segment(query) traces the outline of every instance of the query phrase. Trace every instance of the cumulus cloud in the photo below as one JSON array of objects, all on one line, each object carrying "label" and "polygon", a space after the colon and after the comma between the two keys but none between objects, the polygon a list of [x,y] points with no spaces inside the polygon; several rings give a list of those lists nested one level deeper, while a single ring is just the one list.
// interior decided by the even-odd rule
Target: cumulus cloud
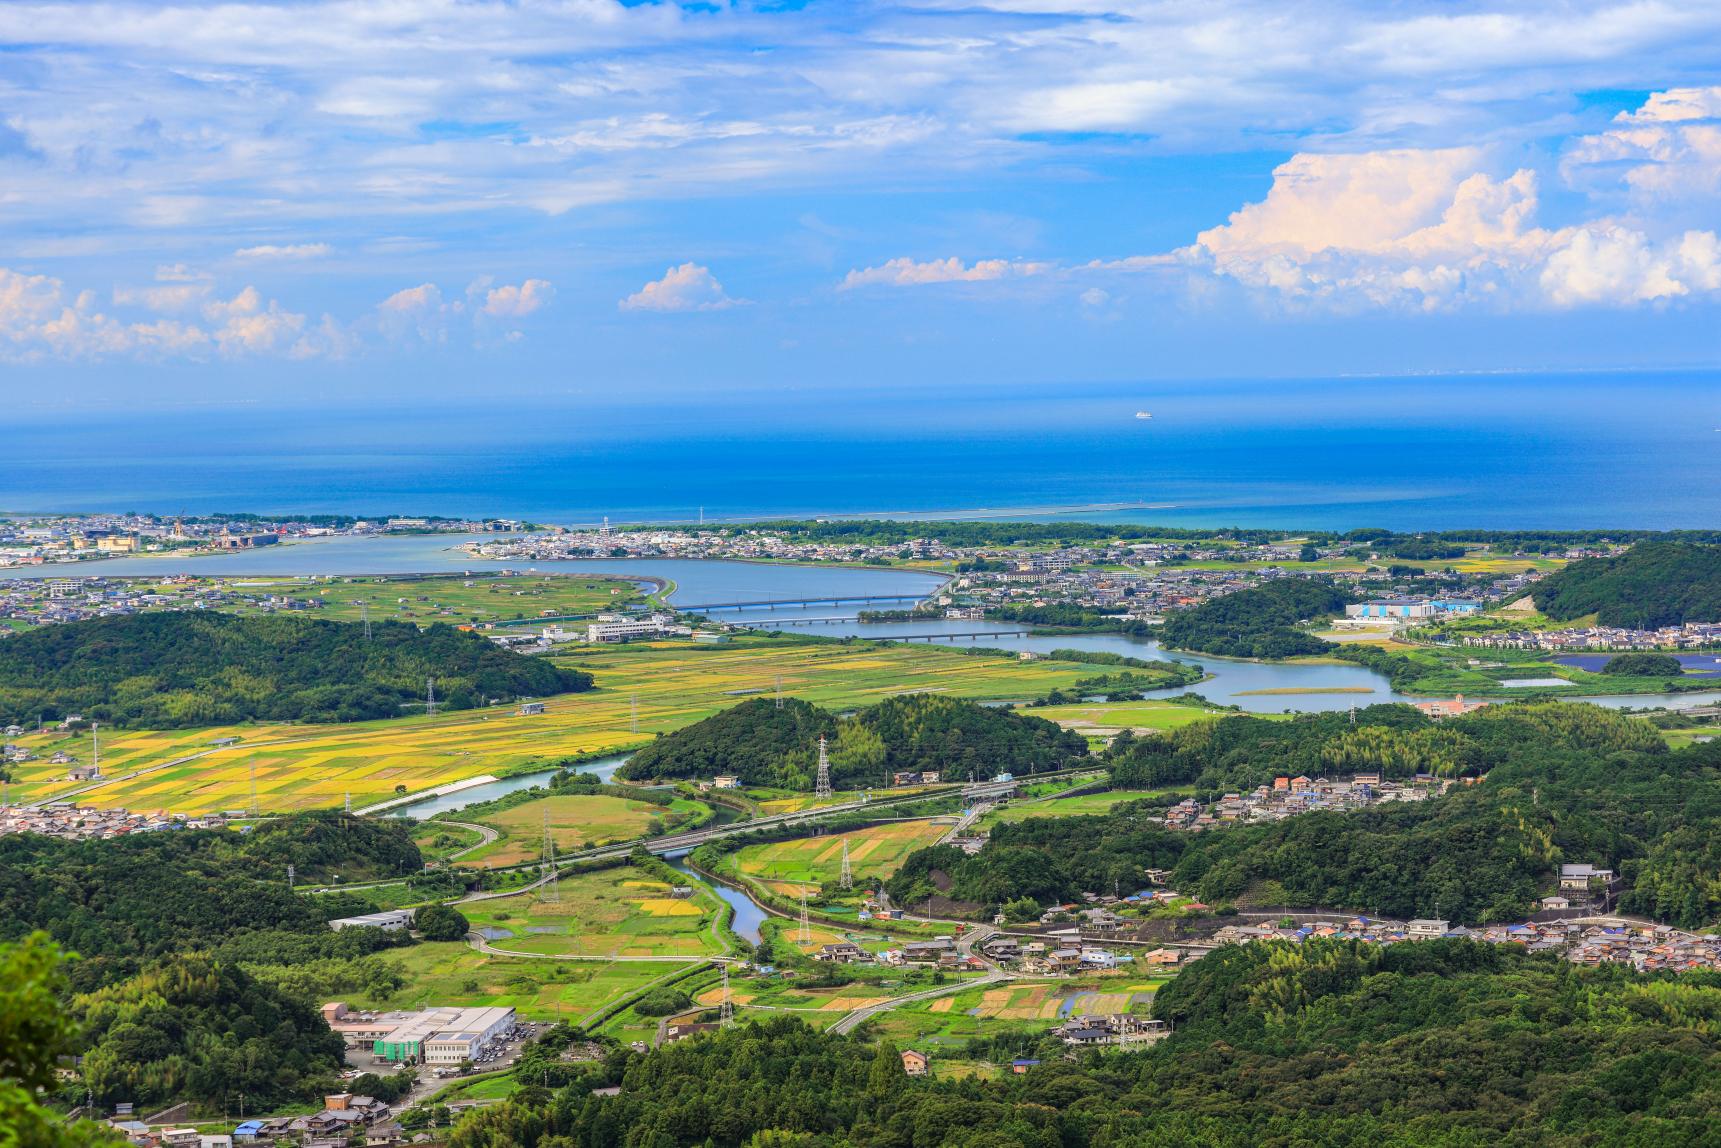
[{"label": "cumulus cloud", "polygon": [[668,269],[662,278],[647,283],[637,292],[626,297],[619,302],[620,309],[665,312],[715,311],[729,308],[746,302],[729,296],[707,267],[689,262]]},{"label": "cumulus cloud", "polygon": [[493,318],[515,319],[531,315],[543,307],[553,298],[554,289],[548,281],[534,278],[517,285],[504,285],[486,290],[483,296],[483,302],[479,309],[480,313]]},{"label": "cumulus cloud", "polygon": [[955,256],[944,259],[919,262],[907,257],[894,258],[878,266],[849,271],[837,288],[843,290],[875,285],[902,287],[958,282],[967,283],[993,281],[1007,278],[1038,275],[1053,269],[1054,264],[996,259],[977,260],[972,264],[965,264]]},{"label": "cumulus cloud", "polygon": [[239,248],[234,253],[235,258],[251,260],[305,260],[325,257],[332,252],[331,245],[324,243],[282,245],[268,244]]},{"label": "cumulus cloud", "polygon": [[1439,150],[1399,149],[1343,155],[1299,154],[1277,169],[1266,199],[1243,207],[1178,254],[1194,269],[1205,269],[1292,301],[1352,307],[1381,306],[1433,310],[1480,303],[1499,308],[1623,305],[1663,301],[1717,290],[1716,237],[1710,230],[1664,235],[1604,217],[1551,229],[1537,225],[1538,185],[1533,170],[1494,171],[1486,151],[1465,147]]},{"label": "cumulus cloud", "polygon": [[181,297],[157,297],[154,292],[196,288],[186,299],[201,301],[198,321],[171,319],[132,320],[100,310],[93,291],[70,292],[61,279],[0,268],[0,356],[12,361],[37,361],[47,359],[98,359],[122,356],[146,358],[227,356],[238,357],[279,353],[300,357],[333,353],[337,347],[327,323],[307,334],[306,316],[289,311],[248,285],[228,299],[212,298],[205,283],[115,292],[116,305],[138,304],[148,309],[184,309]]},{"label": "cumulus cloud", "polygon": [[1652,94],[1641,108],[1619,113],[1607,131],[1578,138],[1567,148],[1561,164],[1563,174],[1573,183],[1594,191],[1620,179],[1633,194],[1645,200],[1710,198],[1721,192],[1721,87],[1673,89]]}]

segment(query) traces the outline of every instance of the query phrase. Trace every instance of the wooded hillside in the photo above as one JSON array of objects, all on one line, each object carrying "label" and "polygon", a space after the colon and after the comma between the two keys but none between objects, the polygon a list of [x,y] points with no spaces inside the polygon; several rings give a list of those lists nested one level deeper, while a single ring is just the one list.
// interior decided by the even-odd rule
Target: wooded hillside
[{"label": "wooded hillside", "polygon": [[1282,658],[1327,652],[1331,647],[1320,639],[1293,629],[1298,623],[1339,613],[1351,599],[1344,592],[1324,583],[1302,578],[1282,578],[1249,590],[1242,590],[1169,615],[1159,633],[1164,646],[1235,657]]},{"label": "wooded hillside", "polygon": [[739,775],[744,784],[809,790],[815,781],[818,737],[826,735],[833,782],[842,789],[887,785],[895,771],[949,771],[952,778],[983,777],[1000,771],[1041,772],[1087,757],[1086,740],[1043,719],[968,701],[923,694],[892,698],[843,719],[799,699],[785,699],[780,710],[773,699],[752,699],[698,723],[662,737],[634,755],[617,774],[627,779],[711,777],[718,773]]},{"label": "wooded hillside", "polygon": [[21,724],[75,714],[108,724],[148,728],[183,728],[249,720],[339,722],[398,716],[425,699],[427,679],[436,678],[439,708],[460,709],[523,696],[541,696],[590,688],[590,675],[501,649],[479,635],[439,624],[422,630],[405,622],[374,622],[368,641],[360,624],[285,617],[243,617],[213,612],[167,612],[98,619],[36,628],[0,643],[0,721]]},{"label": "wooded hillside", "polygon": [[1645,541],[1614,557],[1581,559],[1539,582],[1531,592],[1536,606],[1545,616],[1563,621],[1594,614],[1601,625],[1649,629],[1686,623],[1721,621],[1721,546],[1671,541]]}]

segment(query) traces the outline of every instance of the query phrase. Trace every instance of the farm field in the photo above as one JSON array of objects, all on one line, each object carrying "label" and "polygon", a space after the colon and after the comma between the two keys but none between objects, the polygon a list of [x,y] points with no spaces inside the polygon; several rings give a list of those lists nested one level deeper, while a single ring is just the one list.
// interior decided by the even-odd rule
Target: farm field
[{"label": "farm field", "polygon": [[428,821],[414,824],[413,839],[426,861],[440,860],[451,853],[477,844],[483,838],[476,832],[467,828],[442,822]]},{"label": "farm field", "polygon": [[980,819],[979,825],[985,829],[1000,824],[1014,823],[1036,817],[1049,817],[1103,814],[1119,803],[1151,797],[1173,795],[1186,795],[1194,792],[1193,785],[1149,790],[1114,790],[1046,801],[1030,802],[1014,802],[989,812]]},{"label": "farm field", "polygon": [[355,1007],[405,1009],[434,1005],[515,1007],[524,1019],[579,1022],[599,1008],[675,971],[677,966],[660,962],[570,962],[498,957],[474,951],[463,942],[424,942],[409,948],[388,951],[386,959],[400,964],[408,985],[385,1000],[350,994],[345,999]]},{"label": "farm field", "polygon": [[883,1014],[876,1019],[882,1035],[904,1045],[930,1051],[959,1047],[972,1038],[1008,1032],[1044,1032],[1073,1015],[1149,1011],[1153,992],[1168,979],[1126,972],[1071,981],[1015,982],[962,990],[949,995],[906,1005]]},{"label": "farm field", "polygon": [[[975,698],[1025,698],[1091,675],[1091,665],[969,656],[943,647],[759,638],[716,647],[680,643],[605,647],[562,660],[597,675],[596,690],[545,699],[546,713],[525,718],[505,707],[332,726],[253,726],[190,731],[117,731],[103,736],[103,769],[110,775],[202,750],[218,735],[242,735],[244,743],[162,772],[109,782],[78,799],[86,805],[193,813],[245,808],[250,801],[250,764],[255,763],[259,808],[265,812],[340,805],[349,794],[355,809],[461,780],[548,768],[565,759],[625,750],[735,704],[737,689],[773,689],[780,676],[785,692],[843,709],[905,692],[931,690]],[[14,796],[34,801],[72,789],[62,768],[42,761],[18,767]]]},{"label": "farm field", "polygon": [[546,817],[558,854],[640,837],[669,815],[690,819],[707,811],[707,805],[678,797],[669,806],[605,795],[556,795],[532,801],[499,812],[474,814],[468,820],[501,830],[505,837],[458,860],[457,865],[494,866],[515,864],[540,857]]},{"label": "farm field", "polygon": [[670,886],[637,869],[626,866],[563,877],[559,882],[559,901],[545,900],[540,889],[510,897],[466,903],[461,907],[474,929],[485,930],[491,944],[503,950],[543,955],[583,955],[621,958],[675,956],[696,957],[719,954],[724,950],[714,935],[712,925],[721,903],[705,886],[696,884],[692,898],[672,898]]},{"label": "farm field", "polygon": [[737,872],[758,882],[781,897],[798,898],[804,888],[810,894],[826,883],[836,881],[840,874],[843,845],[847,843],[851,869],[857,888],[890,875],[912,851],[936,843],[950,827],[941,821],[916,820],[871,827],[861,830],[744,847],[731,856]]}]

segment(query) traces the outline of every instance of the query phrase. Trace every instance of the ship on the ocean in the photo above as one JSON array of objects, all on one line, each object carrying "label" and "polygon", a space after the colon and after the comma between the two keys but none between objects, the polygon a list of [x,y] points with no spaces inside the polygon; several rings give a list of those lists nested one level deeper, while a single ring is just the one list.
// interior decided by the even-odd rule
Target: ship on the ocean
[{"label": "ship on the ocean", "polygon": [[1153,417],[1151,413],[1146,411],[1136,411],[1135,418],[1139,420],[1148,420]]}]

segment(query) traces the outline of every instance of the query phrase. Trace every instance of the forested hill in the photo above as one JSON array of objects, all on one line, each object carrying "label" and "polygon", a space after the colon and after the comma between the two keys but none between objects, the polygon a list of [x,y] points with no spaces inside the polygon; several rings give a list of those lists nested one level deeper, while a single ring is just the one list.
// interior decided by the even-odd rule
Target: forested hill
[{"label": "forested hill", "polygon": [[368,641],[360,624],[282,617],[242,617],[212,612],[168,612],[99,619],[37,628],[0,643],[0,721],[23,723],[75,713],[108,724],[146,728],[178,728],[220,724],[249,719],[336,722],[399,716],[407,705],[424,702],[427,678],[436,678],[438,705],[451,709],[471,708],[493,698],[548,695],[590,688],[591,676],[505,650],[476,634],[437,624],[423,630],[403,622],[374,622]]},{"label": "forested hill", "polygon": [[1531,1145],[1549,1146],[1711,1144],[1721,1111],[1721,1042],[1711,1018],[1721,1013],[1721,990],[1707,974],[1687,974],[1676,984],[1611,966],[1590,969],[1465,941],[1374,946],[1322,940],[1299,947],[1258,945],[1228,947],[1190,966],[1156,995],[1155,1015],[1176,1022],[1171,1037],[1142,1051],[1069,1052],[1053,1035],[1010,1031],[933,1053],[963,1060],[1035,1059],[1023,1074],[907,1077],[895,1046],[823,1035],[793,1017],[739,1025],[643,1054],[619,1050],[553,1095],[529,1089],[511,1103],[476,1110],[457,1126],[449,1148],[533,1145],[573,1148],[815,1148],[1131,1148],[1150,1145],[1226,1148]]},{"label": "forested hill", "polygon": [[1339,613],[1350,600],[1345,593],[1325,583],[1302,578],[1282,578],[1253,589],[1239,591],[1169,615],[1159,632],[1164,646],[1236,657],[1281,658],[1326,652],[1330,647],[1320,639],[1294,629],[1298,623]]},{"label": "forested hill", "polygon": [[1399,721],[1366,710],[1357,728],[1319,716],[1283,723],[1231,717],[1129,747],[1112,761],[1118,784],[1153,785],[1193,781],[1203,799],[1251,786],[1274,772],[1321,763],[1332,776],[1384,767],[1390,773],[1426,767],[1446,774],[1486,774],[1481,784],[1456,786],[1446,797],[1350,812],[1321,812],[1194,833],[1167,830],[1156,816],[1174,797],[1120,804],[1103,816],[1035,818],[996,827],[978,855],[938,846],[911,854],[887,885],[893,897],[906,904],[936,888],[955,899],[996,906],[1029,897],[1042,905],[1079,899],[1082,893],[1146,887],[1147,868],[1171,870],[1173,887],[1218,907],[1236,902],[1344,909],[1399,918],[1434,916],[1469,925],[1518,920],[1553,886],[1561,862],[1588,862],[1619,871],[1628,883],[1618,908],[1684,927],[1700,927],[1721,918],[1721,889],[1711,877],[1721,863],[1721,743],[1699,744],[1671,753],[1648,723],[1583,703],[1497,706],[1432,726],[1406,706]]},{"label": "forested hill", "polygon": [[1721,622],[1721,546],[1669,541],[1641,542],[1618,556],[1579,560],[1536,584],[1531,594],[1538,609],[1548,617],[1563,621],[1594,614],[1601,625],[1647,629],[1697,622]]},{"label": "forested hill", "polygon": [[660,739],[635,754],[618,773],[628,779],[692,778],[734,773],[746,784],[810,790],[815,781],[818,737],[827,736],[833,781],[839,787],[854,788],[887,784],[894,771],[949,771],[952,778],[983,777],[1001,770],[1028,773],[1055,768],[1087,757],[1086,740],[1043,719],[931,694],[894,697],[843,720],[800,699],[786,699],[780,710],[773,699],[752,699]]}]

